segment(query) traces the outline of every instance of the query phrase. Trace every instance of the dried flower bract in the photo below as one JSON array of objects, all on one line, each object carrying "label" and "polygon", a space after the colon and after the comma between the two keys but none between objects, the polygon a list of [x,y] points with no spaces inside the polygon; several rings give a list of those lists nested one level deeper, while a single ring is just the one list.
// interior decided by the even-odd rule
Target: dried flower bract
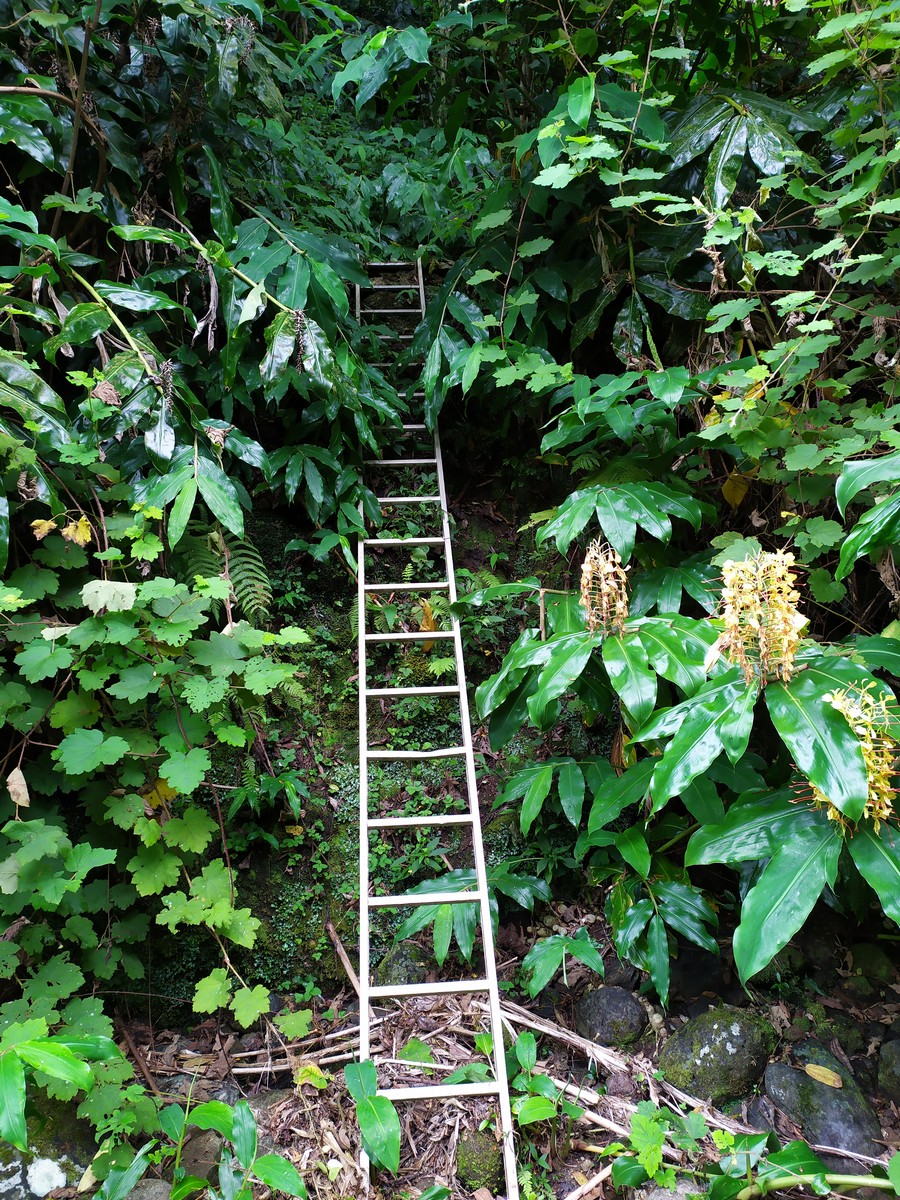
[{"label": "dried flower bract", "polygon": [[727,561],[723,567],[723,586],[719,613],[726,626],[716,645],[731,661],[742,668],[748,685],[758,675],[763,686],[770,675],[785,681],[792,677],[795,658],[805,620],[797,607],[800,596],[795,587],[796,575],[791,569],[795,560],[789,552],[763,552],[739,562]]},{"label": "dried flower bract", "polygon": [[581,595],[580,602],[585,611],[588,628],[591,632],[622,633],[628,616],[627,568],[623,566],[618,552],[608,544],[595,539],[589,546],[582,567]]}]

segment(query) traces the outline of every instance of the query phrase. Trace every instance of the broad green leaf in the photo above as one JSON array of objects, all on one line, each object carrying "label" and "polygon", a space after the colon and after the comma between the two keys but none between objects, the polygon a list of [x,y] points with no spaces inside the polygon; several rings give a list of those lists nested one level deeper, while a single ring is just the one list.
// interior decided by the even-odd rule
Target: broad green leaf
[{"label": "broad green leaf", "polygon": [[232,1107],[221,1101],[207,1101],[190,1110],[186,1119],[186,1123],[205,1130],[213,1129],[229,1141],[232,1139],[234,1119]]},{"label": "broad green leaf", "polygon": [[864,514],[845,540],[841,549],[838,567],[835,573],[835,578],[838,582],[847,576],[855,563],[863,555],[900,543],[900,491],[878,503]]},{"label": "broad green leaf", "polygon": [[545,1120],[551,1120],[557,1115],[557,1106],[553,1101],[541,1096],[527,1096],[516,1109],[516,1120],[519,1125],[526,1125]]},{"label": "broad green leaf", "polygon": [[659,996],[662,1006],[667,1006],[670,981],[670,956],[668,938],[663,918],[660,913],[656,913],[651,917],[644,936],[646,968],[649,972],[654,986]]},{"label": "broad green leaf", "polygon": [[883,823],[877,833],[869,820],[862,822],[847,843],[851,855],[861,875],[877,894],[884,911],[895,923],[900,924],[900,850],[896,828]]},{"label": "broad green leaf", "polygon": [[524,796],[520,816],[520,824],[523,836],[527,836],[532,825],[539,815],[552,784],[554,769],[552,765],[546,765],[537,769]]},{"label": "broad green leaf", "polygon": [[212,1013],[226,1006],[230,1002],[232,984],[226,968],[215,968],[210,974],[199,980],[195,986],[192,1008],[197,1012]]},{"label": "broad green leaf", "polygon": [[245,1028],[257,1022],[262,1014],[270,1012],[270,996],[269,989],[263,985],[257,985],[253,987],[243,987],[236,990],[230,1002],[230,1007],[240,1025]]},{"label": "broad green leaf", "polygon": [[791,835],[794,829],[811,823],[814,819],[809,808],[798,806],[792,789],[784,789],[761,798],[751,794],[741,798],[730,807],[723,822],[702,827],[691,838],[685,851],[685,867],[716,862],[730,863],[770,857]]},{"label": "broad green leaf", "polygon": [[89,1090],[93,1084],[93,1076],[90,1066],[75,1056],[70,1048],[47,1039],[18,1043],[15,1048],[15,1052],[21,1060],[33,1068],[53,1077],[73,1084],[80,1090]]},{"label": "broad green leaf", "polygon": [[607,637],[602,643],[602,657],[612,685],[622,702],[633,727],[640,727],[653,712],[657,695],[657,680],[655,672],[650,669],[648,656],[639,632],[628,632]]},{"label": "broad green leaf", "polygon": [[254,1176],[273,1191],[306,1200],[307,1192],[301,1176],[294,1165],[278,1154],[267,1154],[256,1158],[252,1168]]},{"label": "broad green leaf", "polygon": [[535,690],[527,702],[529,715],[536,726],[541,729],[548,727],[548,720],[554,711],[552,704],[571,688],[584,669],[595,647],[600,646],[601,636],[584,631],[552,639],[549,643],[551,652],[538,678]]},{"label": "broad green leaf", "polygon": [[238,1164],[246,1170],[251,1167],[256,1156],[258,1137],[256,1119],[248,1103],[242,1099],[234,1105],[232,1139]]},{"label": "broad green leaf", "polygon": [[198,455],[196,480],[202,497],[209,507],[215,519],[219,521],[236,537],[241,538],[244,531],[243,516],[236,488],[218,464],[209,459]]},{"label": "broad green leaf", "polygon": [[772,682],[765,690],[766,703],[774,725],[800,769],[814,786],[852,822],[860,819],[868,795],[868,779],[860,741],[844,716],[823,699],[832,687],[831,677],[810,665],[787,683]]},{"label": "broad green leaf", "polygon": [[[731,686],[711,691],[705,699],[701,690],[690,703],[689,715],[682,721],[654,771],[651,790],[654,812],[689,783],[708,769],[723,750],[722,727],[733,719],[733,705],[747,693],[742,679],[733,681]],[[645,736],[642,730],[641,739]]]},{"label": "broad green leaf", "polygon": [[710,154],[705,177],[706,187],[713,206],[717,208],[724,207],[734,190],[742,161],[747,147],[748,133],[747,118],[737,114],[728,123],[713,147]]},{"label": "broad green leaf", "polygon": [[650,869],[650,852],[645,838],[636,825],[616,835],[614,843],[623,859],[644,879],[648,877]]},{"label": "broad green leaf", "polygon": [[531,1072],[535,1067],[537,1060],[537,1048],[535,1036],[527,1030],[519,1034],[514,1045],[515,1054],[520,1067],[527,1072]]},{"label": "broad green leaf", "polygon": [[372,1060],[365,1060],[359,1063],[351,1063],[344,1067],[345,1079],[349,1093],[353,1099],[358,1101],[374,1095],[377,1089],[377,1070]]},{"label": "broad green leaf", "polygon": [[95,729],[79,729],[67,735],[52,752],[52,756],[67,774],[77,776],[95,772],[101,767],[115,764],[128,754],[130,747],[126,739],[116,736],[105,736],[102,731]]},{"label": "broad green leaf", "polygon": [[167,529],[168,540],[170,548],[174,549],[177,545],[184,533],[191,516],[198,491],[197,480],[189,479],[179,492],[173,504],[169,515]]},{"label": "broad green leaf", "polygon": [[842,842],[839,827],[820,810],[815,821],[793,831],[790,839],[780,846],[745,899],[741,911],[741,921],[735,933],[733,943],[735,961],[742,984],[764,968],[803,925],[825,886],[834,885]]},{"label": "broad green leaf", "polygon": [[562,809],[569,822],[577,829],[580,823],[585,791],[584,775],[579,765],[574,761],[565,763],[559,768],[558,781],[558,790]]},{"label": "broad green leaf", "polygon": [[0,1055],[0,1138],[10,1143],[24,1153],[27,1147],[27,1134],[25,1118],[25,1085],[24,1068],[14,1052],[10,1050]]},{"label": "broad green leaf", "polygon": [[433,941],[435,958],[439,966],[442,966],[449,952],[453,930],[454,904],[441,904],[436,907],[434,915]]},{"label": "broad green leaf", "polygon": [[583,129],[587,127],[592,112],[595,92],[595,78],[593,74],[579,75],[570,86],[567,93],[567,107],[570,118],[578,127]]},{"label": "broad green leaf", "polygon": [[[607,768],[602,772],[600,784],[596,789],[588,821],[588,834],[600,832],[621,814],[624,809],[642,803],[649,791],[651,777],[656,760],[647,758],[631,766],[619,775],[615,775],[607,763],[603,765]],[[588,784],[590,790],[592,773],[588,773]]]},{"label": "broad green leaf", "polygon": [[364,1148],[373,1162],[394,1174],[399,1170],[399,1163],[401,1132],[399,1118],[395,1108],[388,1098],[383,1096],[368,1096],[356,1101],[356,1113]]},{"label": "broad green leaf", "polygon": [[126,1168],[112,1168],[96,1195],[98,1200],[128,1200],[138,1182],[142,1179],[150,1164],[150,1155],[156,1144],[152,1141],[144,1145]]}]

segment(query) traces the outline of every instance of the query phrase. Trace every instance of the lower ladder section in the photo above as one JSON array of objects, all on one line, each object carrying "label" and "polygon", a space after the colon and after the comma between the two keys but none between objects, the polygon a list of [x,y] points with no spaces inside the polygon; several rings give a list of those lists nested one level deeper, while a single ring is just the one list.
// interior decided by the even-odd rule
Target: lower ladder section
[{"label": "lower ladder section", "polygon": [[[486,1010],[488,1039],[475,1040],[481,1054],[480,1078],[397,1086],[379,1083],[378,1093],[399,1104],[494,1101],[503,1156],[506,1200],[519,1200],[516,1164],[492,926],[460,628],[450,606],[457,600],[440,437],[415,418],[401,429],[389,454],[366,464],[384,516],[384,527],[359,539],[357,555],[359,687],[360,803],[360,1060],[371,1058],[372,1004],[425,998],[478,997]],[[408,913],[435,918],[449,943],[449,929],[464,925],[477,951],[479,931],[482,964],[471,977],[432,982],[404,981],[373,983],[370,953],[375,919]],[[430,832],[455,834],[466,848],[473,867],[450,871],[450,882],[383,895],[372,894],[372,840],[405,833],[415,836]],[[408,322],[398,339],[407,341],[424,312],[425,296],[421,263],[370,264],[370,272],[383,281],[356,292],[357,318]],[[393,724],[395,746],[384,746],[375,733],[388,706],[411,704],[425,697],[451,708],[453,731],[444,744],[425,739],[415,748],[415,722],[401,738]],[[396,796],[415,794],[418,806],[431,812],[395,812],[380,782],[388,775]],[[433,680],[409,682],[413,665],[420,673],[430,654],[441,655],[441,674]],[[372,616],[389,610],[394,618],[391,629],[370,627]],[[476,912],[461,919],[458,906],[469,906]],[[456,963],[452,974],[464,974],[469,964]],[[417,605],[419,629],[408,628]],[[363,1152],[362,1163],[367,1181],[370,1163]],[[416,1179],[423,1188],[432,1181]]]}]

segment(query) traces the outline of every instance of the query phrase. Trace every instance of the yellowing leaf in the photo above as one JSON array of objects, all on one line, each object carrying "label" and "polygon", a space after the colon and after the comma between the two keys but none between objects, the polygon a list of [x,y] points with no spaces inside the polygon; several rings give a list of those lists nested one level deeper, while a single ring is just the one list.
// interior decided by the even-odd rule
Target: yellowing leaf
[{"label": "yellowing leaf", "polygon": [[297,1089],[307,1083],[320,1090],[327,1088],[330,1077],[325,1073],[314,1063],[305,1063],[295,1069],[294,1076],[294,1082]]},{"label": "yellowing leaf", "polygon": [[750,482],[749,478],[736,470],[732,470],[722,488],[722,496],[733,510],[737,510],[745,498],[749,489]]},{"label": "yellowing leaf", "polygon": [[838,1089],[843,1087],[843,1081],[840,1075],[836,1072],[822,1065],[812,1063],[806,1065],[804,1069],[806,1074],[810,1077],[832,1088]]},{"label": "yellowing leaf", "polygon": [[30,523],[35,537],[39,541],[46,537],[46,536],[58,528],[55,520],[50,519],[46,520],[36,520]]},{"label": "yellowing leaf", "polygon": [[154,785],[149,791],[145,792],[143,797],[147,805],[152,809],[163,806],[173,800],[177,793],[165,780],[158,778]]},{"label": "yellowing leaf", "polygon": [[82,516],[77,522],[69,522],[62,530],[62,536],[67,540],[73,542],[82,547],[90,543],[92,536],[92,532],[90,522],[86,516]]},{"label": "yellowing leaf", "polygon": [[[420,607],[421,611],[420,622],[420,631],[435,631],[438,627],[430,604],[428,600],[422,600]],[[434,641],[427,641],[423,643],[423,650],[428,651],[433,647]]]}]

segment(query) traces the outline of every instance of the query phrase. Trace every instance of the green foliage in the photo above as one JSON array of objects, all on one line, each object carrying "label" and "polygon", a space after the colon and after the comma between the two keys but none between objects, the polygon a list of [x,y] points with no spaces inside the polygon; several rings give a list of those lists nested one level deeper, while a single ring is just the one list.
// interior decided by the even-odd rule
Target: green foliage
[{"label": "green foliage", "polygon": [[401,1133],[399,1117],[395,1108],[388,1097],[377,1095],[377,1072],[374,1062],[366,1061],[348,1064],[344,1070],[347,1088],[355,1103],[355,1112],[361,1135],[364,1150],[375,1164],[395,1174],[399,1169]]}]

